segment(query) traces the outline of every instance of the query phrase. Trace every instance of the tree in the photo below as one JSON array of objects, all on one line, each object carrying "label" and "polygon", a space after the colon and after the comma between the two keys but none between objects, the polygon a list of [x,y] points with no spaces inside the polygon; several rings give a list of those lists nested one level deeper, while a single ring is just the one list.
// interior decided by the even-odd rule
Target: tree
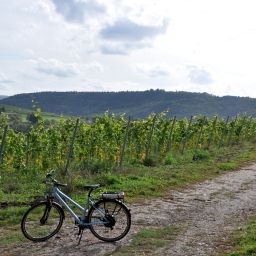
[{"label": "tree", "polygon": [[2,105],[0,108],[0,113],[6,112],[5,109],[4,105],[3,107]]},{"label": "tree", "polygon": [[40,118],[39,119],[39,115],[38,117],[35,113],[31,112],[33,113],[28,113],[27,116],[27,120],[33,124],[37,124]]}]

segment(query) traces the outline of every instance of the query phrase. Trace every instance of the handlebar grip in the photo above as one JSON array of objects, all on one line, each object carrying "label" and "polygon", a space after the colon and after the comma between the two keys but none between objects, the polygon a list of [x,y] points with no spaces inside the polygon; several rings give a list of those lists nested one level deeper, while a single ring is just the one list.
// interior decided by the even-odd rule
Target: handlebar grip
[{"label": "handlebar grip", "polygon": [[46,174],[46,178],[50,178],[52,176],[55,171],[56,170],[52,170]]}]

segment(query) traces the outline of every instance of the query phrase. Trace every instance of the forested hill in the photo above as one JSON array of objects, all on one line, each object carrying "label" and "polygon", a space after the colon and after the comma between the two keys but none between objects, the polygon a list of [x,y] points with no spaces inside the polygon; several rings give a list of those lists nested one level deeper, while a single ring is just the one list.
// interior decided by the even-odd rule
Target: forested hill
[{"label": "forested hill", "polygon": [[6,98],[8,96],[0,95],[0,100]]},{"label": "forested hill", "polygon": [[21,94],[13,96],[0,100],[0,103],[12,105],[19,107],[30,109],[32,108],[32,98],[36,101],[41,109],[46,112],[50,112],[60,114],[86,116],[92,116],[103,113],[108,110],[117,114],[125,113],[134,117],[142,118],[153,112],[158,113],[169,109],[168,115],[181,117],[193,115],[204,115],[211,116],[215,114],[222,116],[233,116],[239,113],[256,115],[256,99],[245,97],[239,97],[229,96],[219,97],[203,93],[177,92],[167,92],[163,90],[148,90],[150,91],[122,92],[45,92],[26,94]]}]

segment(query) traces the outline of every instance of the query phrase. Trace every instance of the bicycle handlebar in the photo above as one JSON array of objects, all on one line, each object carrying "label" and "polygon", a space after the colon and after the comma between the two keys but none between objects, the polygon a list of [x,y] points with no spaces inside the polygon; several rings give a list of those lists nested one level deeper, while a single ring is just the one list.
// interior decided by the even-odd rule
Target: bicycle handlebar
[{"label": "bicycle handlebar", "polygon": [[[55,172],[55,170],[51,170],[50,172],[46,174],[44,181],[45,184],[52,184],[56,186],[67,186],[67,184],[63,184],[59,182],[55,179],[52,177],[54,172]],[[108,186],[108,184],[97,184],[93,185],[87,185],[83,187],[86,189],[93,190],[101,187]]]},{"label": "bicycle handlebar", "polygon": [[[52,184],[58,186],[67,186],[67,184],[63,184],[59,182],[55,179],[52,177],[54,172],[55,172],[55,170],[51,170],[50,172],[46,174],[44,181],[45,184]],[[50,179],[50,183],[49,181]]]},{"label": "bicycle handlebar", "polygon": [[46,174],[46,178],[50,178],[53,174],[55,171],[56,170],[51,170],[50,172]]}]

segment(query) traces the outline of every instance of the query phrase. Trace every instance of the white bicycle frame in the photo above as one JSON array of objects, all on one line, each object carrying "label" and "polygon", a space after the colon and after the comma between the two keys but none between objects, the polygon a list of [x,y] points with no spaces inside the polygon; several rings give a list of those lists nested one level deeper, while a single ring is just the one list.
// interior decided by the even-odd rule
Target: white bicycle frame
[{"label": "white bicycle frame", "polygon": [[[85,204],[85,208],[84,208],[65,194],[56,186],[54,186],[52,192],[52,196],[70,213],[72,217],[78,225],[83,225],[87,226],[99,224],[104,224],[108,223],[108,222],[105,218],[105,212],[104,212],[100,209],[96,207],[95,208],[95,203],[91,198],[89,195],[88,198]],[[102,221],[100,220],[91,222],[85,221],[88,213],[89,206],[93,207],[97,212],[99,212],[103,219],[107,221]],[[79,218],[66,202],[67,201],[73,205],[80,210],[81,214],[81,218]]]}]

